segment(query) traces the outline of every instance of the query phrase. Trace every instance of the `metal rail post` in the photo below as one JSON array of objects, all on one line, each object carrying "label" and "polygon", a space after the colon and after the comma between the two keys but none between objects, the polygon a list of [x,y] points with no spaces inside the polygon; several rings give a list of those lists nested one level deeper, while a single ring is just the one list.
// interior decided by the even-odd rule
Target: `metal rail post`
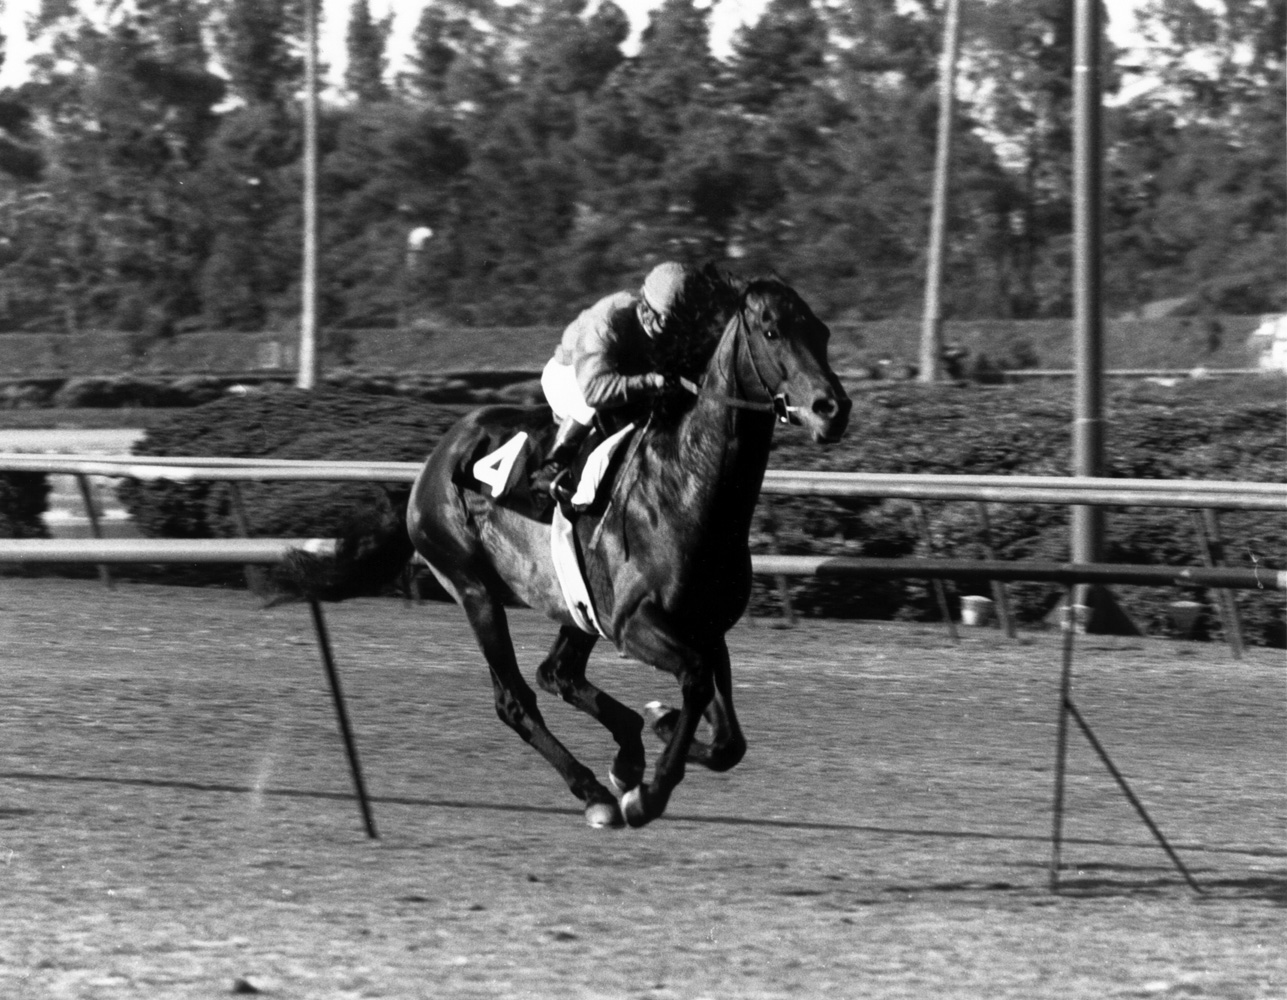
[{"label": "metal rail post", "polygon": [[1073,651],[1075,631],[1072,609],[1082,598],[1076,598],[1073,591],[1081,587],[1069,586],[1066,591],[1067,611],[1061,625],[1063,632],[1063,657],[1060,687],[1060,700],[1056,752],[1056,765],[1050,876],[1050,886],[1053,893],[1060,890],[1059,874],[1061,867],[1062,829],[1067,751],[1067,718],[1072,718],[1149,830],[1193,891],[1200,894],[1204,891],[1185,866],[1149,814],[1073,702],[1071,695]]},{"label": "metal rail post", "polygon": [[378,839],[353,735],[346,708],[339,677],[334,663],[326,627],[321,607],[316,598],[310,598],[309,602],[320,654],[330,687],[333,701],[367,835],[370,839]]}]

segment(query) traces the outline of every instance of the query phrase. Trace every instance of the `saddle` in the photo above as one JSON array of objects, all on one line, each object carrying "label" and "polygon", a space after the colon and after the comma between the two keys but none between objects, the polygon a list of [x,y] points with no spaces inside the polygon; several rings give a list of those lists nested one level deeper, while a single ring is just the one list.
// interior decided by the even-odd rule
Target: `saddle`
[{"label": "saddle", "polygon": [[598,423],[586,437],[572,466],[579,479],[571,503],[556,505],[546,492],[532,490],[532,476],[542,465],[554,439],[554,426],[520,427],[510,423],[505,426],[484,426],[475,447],[458,464],[452,476],[456,484],[482,494],[493,504],[550,525],[550,552],[566,605],[577,627],[591,635],[603,635],[586,578],[582,533],[590,531],[608,507],[612,484],[624,460],[625,448],[636,428],[632,422],[608,434]]},{"label": "saddle", "polygon": [[[545,492],[531,489],[533,477],[546,461],[557,429],[555,425],[521,426],[507,423],[483,427],[474,448],[459,461],[453,473],[453,480],[457,485],[480,493],[494,503],[534,520],[549,524],[553,518],[554,502]],[[569,520],[575,521],[581,513],[607,503],[600,494],[606,494],[620,464],[621,447],[628,439],[635,426],[632,422],[620,428],[605,428],[596,422],[582,443],[571,467],[576,475],[578,485],[571,504],[563,511]]]}]

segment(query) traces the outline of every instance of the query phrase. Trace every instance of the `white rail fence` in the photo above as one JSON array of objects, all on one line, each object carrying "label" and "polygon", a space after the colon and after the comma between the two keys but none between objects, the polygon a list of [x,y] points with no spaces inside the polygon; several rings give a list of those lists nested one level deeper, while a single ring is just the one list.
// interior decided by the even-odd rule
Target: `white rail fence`
[{"label": "white rail fence", "polygon": [[[1005,581],[1044,581],[1067,585],[1115,583],[1216,588],[1221,592],[1219,608],[1236,657],[1243,646],[1231,589],[1287,590],[1287,571],[1220,567],[1217,510],[1287,511],[1287,483],[1188,480],[1170,481],[1071,477],[928,475],[769,470],[762,491],[769,496],[898,499],[916,502],[919,521],[926,525],[920,501],[970,501],[978,505],[985,548],[989,551],[987,503],[1017,503],[1184,508],[1205,512],[1205,520],[1194,517],[1207,565],[1200,567],[1018,562],[932,558],[887,560],[856,557],[756,554],[752,562],[755,572],[778,577],[786,611],[791,614],[784,578],[790,576],[838,576],[929,579],[935,582],[943,617],[956,637],[941,581],[990,580],[1005,629],[1014,634],[1003,587]],[[97,536],[97,520],[86,477],[130,478],[143,481],[194,482],[200,481],[243,482],[303,481],[411,483],[421,469],[420,463],[220,458],[202,458],[0,453],[0,471],[23,471],[77,476]],[[277,561],[284,546],[309,547],[321,552],[333,543],[320,539],[289,541],[245,538],[203,541],[96,539],[13,542],[0,540],[0,561],[113,563],[216,562],[255,564]],[[238,513],[243,535],[248,533],[244,512]]]},{"label": "white rail fence", "polygon": [[[990,502],[1194,507],[1213,512],[1219,509],[1287,511],[1287,484],[1187,481],[1183,482],[1023,477],[905,476],[780,471],[767,474],[763,492],[781,495],[956,500]],[[1117,582],[1287,591],[1287,571],[1230,569],[1217,566],[1173,567],[935,559],[884,560],[837,557],[758,555],[752,564],[759,573],[946,579],[991,579],[996,587],[1004,580],[1044,580],[1065,585],[1071,605],[1073,585]],[[0,471],[56,472],[84,478],[90,475],[168,481],[249,481],[298,480],[410,482],[420,467],[413,463],[289,462],[271,460],[94,458],[0,454]],[[96,539],[0,540],[0,562],[167,563],[277,564],[294,548],[324,555],[335,550],[333,539]],[[1074,628],[1067,624],[1064,632],[1054,815],[1061,817],[1067,718],[1075,721],[1161,846],[1194,889],[1201,891],[1070,698]],[[367,835],[377,836],[320,605],[310,599],[314,623]],[[1060,820],[1055,821],[1052,873],[1058,871]],[[81,488],[93,512],[89,489]]]}]

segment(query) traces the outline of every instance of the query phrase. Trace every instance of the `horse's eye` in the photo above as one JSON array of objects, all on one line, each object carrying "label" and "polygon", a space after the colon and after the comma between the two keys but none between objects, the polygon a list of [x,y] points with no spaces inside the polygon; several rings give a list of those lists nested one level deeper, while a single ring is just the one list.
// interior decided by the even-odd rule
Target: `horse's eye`
[{"label": "horse's eye", "polygon": [[759,316],[760,325],[766,339],[774,339],[777,335],[777,318],[767,306],[762,307]]}]

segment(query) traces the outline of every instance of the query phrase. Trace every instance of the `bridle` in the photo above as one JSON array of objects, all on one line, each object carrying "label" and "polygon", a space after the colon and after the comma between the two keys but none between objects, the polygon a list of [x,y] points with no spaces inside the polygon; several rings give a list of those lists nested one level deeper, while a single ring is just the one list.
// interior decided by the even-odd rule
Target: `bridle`
[{"label": "bridle", "polygon": [[752,371],[767,401],[758,401],[722,393],[682,377],[678,381],[684,389],[697,396],[710,399],[729,407],[774,414],[780,424],[798,422],[797,414],[801,408],[789,405],[789,395],[784,391],[775,393],[770,387],[760,370],[747,332],[748,328],[743,305],[739,305],[735,320],[737,324],[734,347],[734,373],[737,371],[739,347],[743,348]]}]

